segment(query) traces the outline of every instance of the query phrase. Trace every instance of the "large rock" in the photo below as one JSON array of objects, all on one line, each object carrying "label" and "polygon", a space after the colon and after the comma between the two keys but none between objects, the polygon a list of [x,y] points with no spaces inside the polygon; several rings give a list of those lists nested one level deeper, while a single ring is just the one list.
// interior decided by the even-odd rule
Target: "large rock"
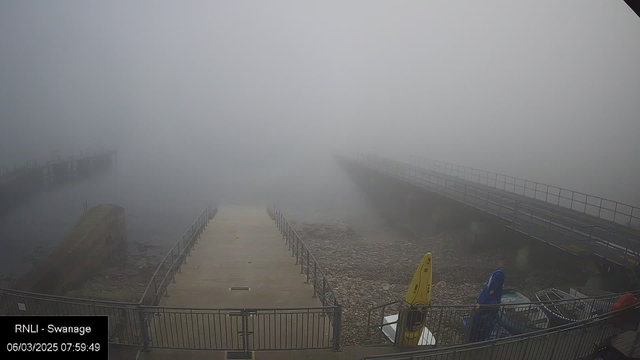
[{"label": "large rock", "polygon": [[72,231],[62,244],[55,248],[42,260],[16,282],[15,287],[20,290],[60,295],[90,278],[98,272],[111,255],[126,239],[125,217],[123,208],[116,205],[101,204],[90,209],[80,217]]}]

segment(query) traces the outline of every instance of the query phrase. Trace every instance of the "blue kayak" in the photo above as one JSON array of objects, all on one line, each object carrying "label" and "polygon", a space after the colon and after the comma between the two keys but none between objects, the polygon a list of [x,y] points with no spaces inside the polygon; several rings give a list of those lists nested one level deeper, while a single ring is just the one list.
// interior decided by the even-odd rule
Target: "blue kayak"
[{"label": "blue kayak", "polygon": [[[511,336],[511,334],[505,329],[499,325],[495,324],[497,325],[492,326],[491,331],[489,335],[489,339],[494,339]],[[470,316],[466,315],[462,317],[462,322],[464,330],[465,336],[467,339],[471,338],[470,334],[469,321],[469,317]]]},{"label": "blue kayak", "polygon": [[477,342],[489,340],[497,333],[497,328],[496,320],[499,315],[499,305],[501,301],[505,276],[501,270],[494,270],[491,274],[480,295],[477,301],[477,307],[471,313],[468,318],[468,323],[465,329],[465,342]]}]

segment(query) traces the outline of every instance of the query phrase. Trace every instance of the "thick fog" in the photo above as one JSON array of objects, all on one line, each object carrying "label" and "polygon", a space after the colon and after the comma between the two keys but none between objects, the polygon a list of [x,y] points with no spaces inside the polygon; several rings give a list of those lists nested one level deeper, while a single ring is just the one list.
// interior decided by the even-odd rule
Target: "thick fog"
[{"label": "thick fog", "polygon": [[[346,193],[342,175],[329,156],[334,153],[372,152],[408,161],[408,155],[418,155],[537,180],[630,203],[640,204],[638,155],[640,74],[640,19],[621,1],[592,0],[579,2],[533,1],[524,2],[326,1],[319,2],[281,1],[247,2],[226,1],[154,2],[107,1],[5,2],[0,3],[0,163],[9,166],[48,156],[52,151],[73,156],[88,148],[119,148],[118,176],[162,201],[153,206],[171,206],[175,198],[208,199],[278,200],[278,196],[298,196],[306,201],[332,202],[325,194]],[[132,203],[129,186],[116,199]],[[342,183],[340,192],[331,186]]]}]

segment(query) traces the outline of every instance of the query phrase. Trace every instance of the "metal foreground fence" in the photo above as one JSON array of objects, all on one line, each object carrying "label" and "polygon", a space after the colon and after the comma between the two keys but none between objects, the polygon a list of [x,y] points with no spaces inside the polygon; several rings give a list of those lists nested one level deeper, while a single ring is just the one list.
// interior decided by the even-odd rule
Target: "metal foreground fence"
[{"label": "metal foreground fence", "polygon": [[[486,341],[442,348],[431,348],[419,351],[365,357],[364,360],[465,360],[480,359],[487,360],[491,359],[546,360],[572,360],[581,359],[597,353],[612,337],[626,331],[635,331],[638,326],[637,315],[640,310],[640,304],[632,307],[601,315],[582,321],[567,324],[556,328]],[[617,326],[612,320],[617,319],[627,320],[624,326]],[[629,314],[636,313],[635,317]]]},{"label": "metal foreground fence", "polygon": [[180,349],[249,351],[258,350],[324,349],[337,347],[336,334],[340,332],[333,327],[330,320],[336,318],[335,307],[300,308],[222,309],[209,309],[166,307],[143,307],[150,335],[149,348],[171,348]]},{"label": "metal foreground fence", "polygon": [[313,288],[313,296],[319,298],[332,325],[333,329],[333,335],[332,342],[334,350],[340,349],[340,336],[341,328],[342,308],[321,267],[307,246],[279,209],[274,205],[272,209],[268,209],[268,213],[275,222],[282,234],[286,244],[291,253],[296,259],[296,265],[300,265],[300,274],[306,274],[306,283],[312,284]]},{"label": "metal foreground fence", "polygon": [[[283,215],[276,207],[267,210],[281,232],[290,251],[306,280],[311,285],[322,306],[303,308],[262,308],[258,309],[190,308],[158,306],[162,297],[168,295],[168,285],[173,282],[207,224],[217,214],[217,208],[207,207],[185,233],[168,252],[155,271],[141,299],[134,303],[127,303],[73,298],[6,289],[0,289],[0,315],[109,315],[109,343],[138,346],[144,350],[155,348],[224,350],[238,351],[340,348],[342,308],[323,270],[307,246]],[[464,306],[433,306],[427,309],[426,325],[436,340],[436,349],[395,355],[388,359],[469,359],[480,358],[513,359],[572,359],[588,353],[595,343],[620,330],[613,327],[610,319],[627,313],[601,314],[609,312],[618,294],[591,298],[488,307]],[[535,325],[546,318],[552,328],[507,337],[496,328],[483,328],[480,323],[472,321],[477,313],[497,317],[499,326],[508,327],[510,318],[512,322],[526,317],[528,323]],[[383,317],[397,312],[397,302],[371,309],[367,330],[380,334]],[[473,338],[477,333],[485,333],[481,338]],[[554,311],[561,315],[553,317]]]},{"label": "metal foreground fence", "polygon": [[33,293],[8,289],[0,289],[0,315],[109,315],[109,343],[125,345],[140,345],[142,342],[141,333],[142,335],[140,303],[128,303],[71,298],[44,294]]},{"label": "metal foreground fence", "polygon": [[149,327],[148,309],[155,307],[149,305],[157,305],[162,297],[167,295],[167,287],[171,281],[175,282],[175,274],[179,272],[182,264],[186,262],[192,248],[209,221],[215,216],[217,209],[207,206],[184,234],[169,251],[158,266],[140,300],[136,303],[119,302],[72,298],[7,289],[0,289],[0,315],[109,315],[109,342],[113,344],[142,346],[146,350],[150,343],[152,334]]},{"label": "metal foreground fence", "polygon": [[410,156],[410,164],[419,167],[479,184],[552,204],[590,215],[630,227],[640,228],[640,208],[627,204],[547,184],[492,172],[430,159],[414,156]]},{"label": "metal foreground fence", "polygon": [[199,216],[189,228],[167,253],[156,269],[140,300],[135,303],[127,303],[73,298],[5,289],[0,289],[0,315],[109,315],[109,342],[113,344],[138,346],[144,350],[155,348],[227,350],[248,352],[253,350],[340,349],[340,338],[342,309],[321,268],[309,250],[278,210],[266,209],[281,230],[302,274],[306,274],[306,282],[312,284],[315,297],[319,298],[323,306],[299,308],[191,308],[158,306],[163,296],[169,296],[168,285],[176,281],[176,275],[187,261],[191,251],[209,222],[217,214],[217,209],[209,206]]},{"label": "metal foreground fence", "polygon": [[[519,334],[553,329],[568,324],[590,319],[613,311],[613,305],[624,293],[587,298],[582,298],[554,301],[491,305],[434,305],[429,307],[423,312],[425,319],[425,326],[431,333],[431,340],[435,347],[442,347],[458,345],[474,342],[492,340]],[[392,344],[381,331],[384,326],[397,324],[397,321],[384,322],[386,316],[397,314],[402,300],[373,307],[368,312],[366,331],[368,342],[372,344]],[[640,297],[640,290],[631,293]],[[484,321],[473,321],[482,317]]]}]

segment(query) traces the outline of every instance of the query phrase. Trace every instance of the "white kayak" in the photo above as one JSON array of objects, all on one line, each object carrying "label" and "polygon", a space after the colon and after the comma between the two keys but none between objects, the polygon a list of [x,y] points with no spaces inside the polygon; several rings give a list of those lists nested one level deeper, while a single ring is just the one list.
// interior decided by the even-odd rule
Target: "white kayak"
[{"label": "white kayak", "polygon": [[[385,336],[391,343],[395,343],[396,329],[398,318],[398,314],[390,315],[383,318],[383,322],[382,331]],[[424,327],[419,340],[418,346],[429,345],[436,345],[436,340],[432,333],[425,327]]]}]

